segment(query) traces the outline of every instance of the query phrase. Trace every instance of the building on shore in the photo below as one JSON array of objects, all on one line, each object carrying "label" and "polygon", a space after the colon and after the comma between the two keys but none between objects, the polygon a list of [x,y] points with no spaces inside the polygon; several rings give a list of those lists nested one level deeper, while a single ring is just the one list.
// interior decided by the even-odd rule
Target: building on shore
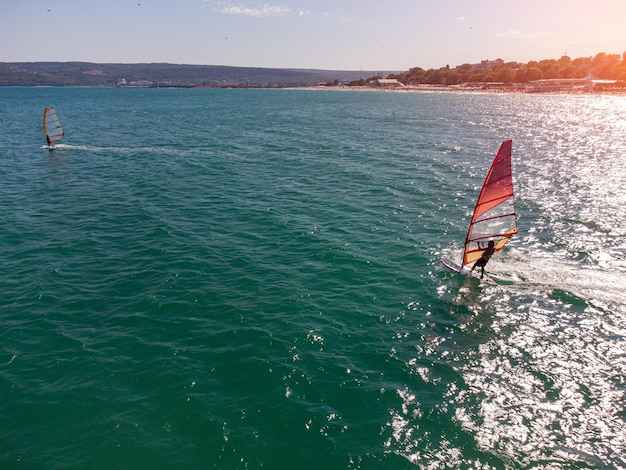
[{"label": "building on shore", "polygon": [[530,81],[525,87],[525,91],[531,93],[551,92],[562,91],[590,91],[593,87],[593,81],[588,78],[576,78],[572,79],[545,79]]},{"label": "building on shore", "polygon": [[478,64],[473,64],[472,66],[472,70],[484,70],[488,68],[494,68],[496,67],[504,64],[504,60],[500,59],[495,59],[497,60],[483,60]]},{"label": "building on shore", "polygon": [[134,87],[151,87],[153,84],[153,82],[148,80],[138,80],[136,81],[131,81],[129,85],[129,86]]},{"label": "building on shore", "polygon": [[532,81],[525,85],[525,91],[529,93],[554,92],[564,91],[571,92],[592,92],[616,87],[618,83],[617,80],[596,80],[588,78],[574,78],[572,79],[545,79]]},{"label": "building on shore", "polygon": [[401,88],[406,86],[401,82],[396,79],[385,79],[379,78],[369,82],[371,87],[372,86],[376,87],[397,88]]}]

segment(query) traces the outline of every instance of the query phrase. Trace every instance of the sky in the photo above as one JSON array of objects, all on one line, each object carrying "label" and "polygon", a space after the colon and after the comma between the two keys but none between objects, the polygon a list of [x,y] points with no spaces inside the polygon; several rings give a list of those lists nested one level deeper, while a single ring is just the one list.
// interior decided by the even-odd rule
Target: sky
[{"label": "sky", "polygon": [[626,0],[232,0],[3,0],[0,12],[0,62],[79,61],[102,63],[166,63],[255,67],[377,71],[381,73],[400,72],[415,67],[427,69],[498,59],[526,63],[532,60],[590,57],[600,52],[623,55],[626,51]]}]

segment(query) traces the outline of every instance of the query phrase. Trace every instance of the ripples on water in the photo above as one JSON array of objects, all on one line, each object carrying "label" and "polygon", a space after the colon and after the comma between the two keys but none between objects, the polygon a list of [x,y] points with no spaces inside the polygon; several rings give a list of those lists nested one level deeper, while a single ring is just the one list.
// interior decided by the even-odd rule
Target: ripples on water
[{"label": "ripples on water", "polygon": [[[10,131],[2,137],[1,237],[2,393],[1,461],[7,467],[157,466],[199,468],[320,468],[594,468],[626,468],[624,420],[626,222],[625,201],[626,101],[623,97],[358,93],[333,91],[4,89],[0,118]],[[441,255],[458,256],[479,187],[502,139],[514,139],[514,173],[520,233],[488,266],[501,285],[493,288],[445,272],[437,261]],[[55,105],[68,134],[54,153],[41,148],[40,114],[47,105]]]}]

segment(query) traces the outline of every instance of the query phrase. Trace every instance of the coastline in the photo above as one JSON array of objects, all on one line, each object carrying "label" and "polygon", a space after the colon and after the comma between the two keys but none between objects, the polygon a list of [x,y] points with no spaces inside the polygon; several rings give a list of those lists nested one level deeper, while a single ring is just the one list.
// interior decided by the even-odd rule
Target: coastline
[{"label": "coastline", "polygon": [[312,85],[314,86],[290,87],[283,87],[287,89],[317,90],[373,91],[378,91],[402,93],[426,92],[427,93],[458,93],[489,94],[505,94],[538,95],[544,96],[555,95],[591,95],[626,96],[626,89],[610,90],[586,90],[580,89],[558,90],[536,91],[528,91],[524,89],[502,88],[490,88],[428,85],[406,85],[402,87],[349,86],[347,85]]}]

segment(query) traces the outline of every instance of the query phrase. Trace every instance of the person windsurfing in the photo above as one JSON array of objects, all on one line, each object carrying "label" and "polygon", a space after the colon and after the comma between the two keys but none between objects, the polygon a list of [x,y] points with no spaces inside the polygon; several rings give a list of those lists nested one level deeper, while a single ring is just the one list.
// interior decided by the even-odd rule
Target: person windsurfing
[{"label": "person windsurfing", "polygon": [[493,240],[488,241],[488,246],[482,254],[480,258],[475,262],[470,271],[473,272],[476,267],[481,267],[482,270],[480,278],[482,279],[484,275],[485,266],[495,251],[495,244]]},{"label": "person windsurfing", "polygon": [[44,110],[43,123],[43,129],[49,149],[54,149],[53,145],[63,137],[64,132],[54,108],[49,107]]}]

